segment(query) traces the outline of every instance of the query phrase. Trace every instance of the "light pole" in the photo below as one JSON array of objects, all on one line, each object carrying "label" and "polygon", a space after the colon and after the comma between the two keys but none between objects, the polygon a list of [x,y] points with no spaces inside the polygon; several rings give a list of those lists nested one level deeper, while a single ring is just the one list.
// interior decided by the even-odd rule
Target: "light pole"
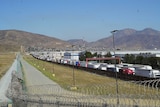
[{"label": "light pole", "polygon": [[53,57],[54,59],[53,53],[52,51],[52,64],[53,62],[52,67],[52,76],[55,77],[54,68],[54,62]]},{"label": "light pole", "polygon": [[[73,63],[73,70],[72,74],[73,78],[73,85],[72,90],[76,90],[77,89],[75,85],[76,84],[75,81],[75,77],[74,64],[74,60],[73,60],[72,65]],[[72,50],[71,54],[72,52],[71,56],[72,58],[70,59],[74,59],[73,56],[74,58],[74,45],[72,45]]]},{"label": "light pole", "polygon": [[[119,96],[118,83],[117,75],[116,62],[116,58],[114,61],[115,66],[115,70],[116,74],[115,72],[116,80],[116,91],[117,101],[117,105],[119,105]],[[119,30],[114,30],[112,31],[111,31],[113,39],[113,48],[114,58],[115,56],[115,41],[114,34]]]},{"label": "light pole", "polygon": [[72,62],[73,64],[73,75],[72,73],[73,77],[73,87],[75,87],[75,78],[74,65],[74,61]]}]

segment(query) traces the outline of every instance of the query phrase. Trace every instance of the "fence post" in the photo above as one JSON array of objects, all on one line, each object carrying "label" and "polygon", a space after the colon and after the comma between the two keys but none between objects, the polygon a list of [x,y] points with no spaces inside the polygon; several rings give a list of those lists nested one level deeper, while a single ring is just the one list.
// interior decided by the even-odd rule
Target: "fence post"
[{"label": "fence post", "polygon": [[39,101],[40,107],[43,107],[43,102],[41,98],[40,99]]},{"label": "fence post", "polygon": [[101,106],[103,107],[107,107],[108,105],[106,103]]},{"label": "fence post", "polygon": [[59,102],[58,97],[56,97],[56,103],[54,103],[58,106],[56,107],[60,107],[60,100]]},{"label": "fence post", "polygon": [[78,101],[78,106],[76,107],[81,107],[81,103],[79,102]]},{"label": "fence post", "polygon": [[60,102],[58,101],[56,102],[57,106],[58,107],[60,107]]}]

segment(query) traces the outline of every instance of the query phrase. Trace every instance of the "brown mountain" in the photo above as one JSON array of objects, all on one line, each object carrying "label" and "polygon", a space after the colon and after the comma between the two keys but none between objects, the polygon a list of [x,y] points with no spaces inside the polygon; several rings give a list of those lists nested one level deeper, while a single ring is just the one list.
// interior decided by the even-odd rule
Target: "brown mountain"
[{"label": "brown mountain", "polygon": [[84,47],[87,43],[88,45],[88,42],[82,39],[71,39],[66,42],[68,42],[73,45],[75,46]]},{"label": "brown mountain", "polygon": [[[152,49],[160,49],[160,31],[156,31],[156,30],[149,28],[147,28],[141,31],[137,31],[133,29],[126,29],[117,31],[114,35],[115,39],[115,45],[116,49],[127,50],[135,50]],[[113,37],[112,35],[106,38],[101,39],[97,41],[89,43],[88,46],[91,47],[104,47],[108,49],[112,49],[113,47]]]},{"label": "brown mountain", "polygon": [[44,35],[32,33],[22,31],[14,30],[0,30],[0,51],[15,51],[19,50],[21,46],[24,46],[26,48],[32,47],[33,48],[37,47],[46,48],[63,48],[71,46],[70,44],[66,42],[56,38],[50,37]]},{"label": "brown mountain", "polygon": [[[72,40],[66,42],[56,38],[50,37],[44,35],[26,32],[22,31],[14,30],[0,30],[0,51],[15,51],[19,50],[21,46],[24,46],[26,48],[33,48],[37,47],[42,48],[65,48],[70,47],[73,45],[79,46],[82,47],[84,46],[89,47],[98,47],[96,48],[103,47],[108,49],[112,49],[113,47],[113,40],[112,35],[106,38],[103,38],[97,41],[89,43],[83,40],[78,39]],[[160,31],[155,30],[150,28],[146,28],[146,29],[139,31],[132,29],[125,29],[117,31],[114,36],[115,36],[115,43],[116,49],[127,50],[133,50],[152,49],[160,49]]]}]

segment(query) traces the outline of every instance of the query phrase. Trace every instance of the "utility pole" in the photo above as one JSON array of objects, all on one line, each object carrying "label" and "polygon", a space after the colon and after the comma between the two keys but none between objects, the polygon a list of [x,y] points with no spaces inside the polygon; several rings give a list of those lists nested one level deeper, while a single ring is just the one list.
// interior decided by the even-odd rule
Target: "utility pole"
[{"label": "utility pole", "polygon": [[[115,70],[116,74],[115,72],[116,82],[116,93],[117,101],[117,105],[119,105],[119,91],[118,87],[119,89],[118,84],[117,72],[116,65],[116,58],[114,61],[115,66]],[[115,39],[114,34],[119,30],[114,30],[112,31],[111,31],[113,39],[113,48],[114,58],[115,56]]]}]

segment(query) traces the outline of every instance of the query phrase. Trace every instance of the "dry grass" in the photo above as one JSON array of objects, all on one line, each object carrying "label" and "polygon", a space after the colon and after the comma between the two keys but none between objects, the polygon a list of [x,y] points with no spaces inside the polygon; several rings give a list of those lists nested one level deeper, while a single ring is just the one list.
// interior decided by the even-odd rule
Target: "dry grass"
[{"label": "dry grass", "polygon": [[[77,68],[72,68],[59,65],[50,63],[43,61],[35,59],[31,56],[25,56],[25,58],[29,63],[33,65],[38,69],[45,75],[47,76],[54,81],[61,85],[61,87],[62,87],[69,90],[73,85],[74,84],[73,79],[73,71],[74,69],[75,79],[75,85],[78,89],[75,91],[81,92],[86,94],[103,95],[107,95],[111,94],[115,95],[116,93],[116,80],[113,78],[102,76],[76,69]],[[118,85],[119,95],[132,95],[132,97],[139,98],[140,94],[141,95],[145,96],[142,98],[150,98],[150,96],[153,96],[160,95],[160,91],[154,88],[147,87],[142,85],[140,85],[126,81],[118,80]],[[55,77],[52,76],[53,72],[55,75]],[[45,70],[42,69],[45,68]]]},{"label": "dry grass", "polygon": [[13,62],[15,58],[15,53],[0,53],[0,78],[4,75],[9,68]]}]

